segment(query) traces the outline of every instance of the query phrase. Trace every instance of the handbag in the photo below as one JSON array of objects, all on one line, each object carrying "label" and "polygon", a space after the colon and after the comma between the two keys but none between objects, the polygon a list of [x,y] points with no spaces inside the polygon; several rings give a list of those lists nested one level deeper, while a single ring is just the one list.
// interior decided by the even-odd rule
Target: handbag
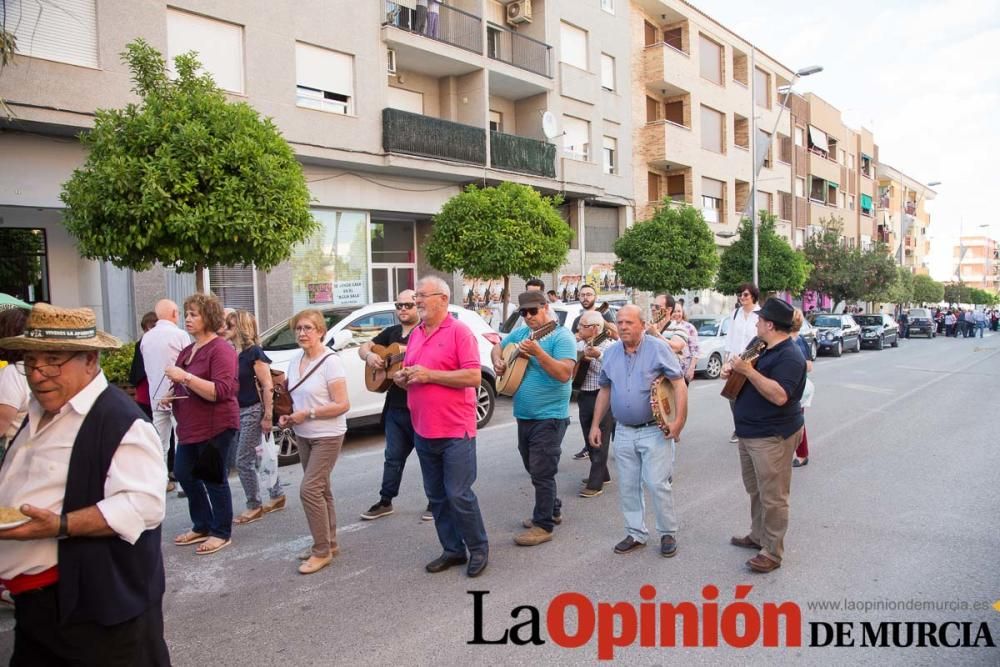
[{"label": "handbag", "polygon": [[227,482],[226,465],[221,450],[221,438],[229,438],[231,442],[235,431],[228,429],[212,437],[201,445],[201,449],[191,471],[191,476],[196,479],[207,483],[220,484]]},{"label": "handbag", "polygon": [[326,355],[304,376],[290,389],[287,385],[287,375],[280,371],[271,370],[272,380],[272,415],[276,422],[279,417],[291,415],[294,409],[291,393],[305,382],[333,353]]}]

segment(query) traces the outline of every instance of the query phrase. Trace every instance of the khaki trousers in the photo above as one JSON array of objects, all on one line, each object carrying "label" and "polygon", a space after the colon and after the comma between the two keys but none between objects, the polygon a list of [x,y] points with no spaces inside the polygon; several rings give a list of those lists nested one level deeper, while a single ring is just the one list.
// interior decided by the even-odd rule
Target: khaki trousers
[{"label": "khaki trousers", "polygon": [[802,428],[784,440],[776,436],[765,438],[739,438],[739,452],[744,486],[750,497],[751,526],[750,539],[761,546],[760,554],[780,563],[782,559],[784,536],[788,528],[790,483],[792,474],[792,457],[802,438]]},{"label": "khaki trousers", "polygon": [[313,538],[312,555],[318,557],[327,557],[332,550],[337,548],[336,531],[336,516],[331,487],[330,476],[342,447],[344,435],[334,437],[314,438],[297,437],[299,455],[304,471],[304,475],[300,488],[300,497],[310,532]]}]

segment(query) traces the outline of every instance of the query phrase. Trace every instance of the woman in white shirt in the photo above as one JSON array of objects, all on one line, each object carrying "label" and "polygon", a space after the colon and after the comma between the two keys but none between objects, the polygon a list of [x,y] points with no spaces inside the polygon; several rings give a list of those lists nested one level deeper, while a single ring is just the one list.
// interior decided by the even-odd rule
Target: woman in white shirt
[{"label": "woman in white shirt", "polygon": [[293,414],[279,418],[279,426],[292,428],[295,433],[304,474],[300,489],[300,497],[313,540],[313,546],[298,556],[304,561],[298,569],[301,574],[312,574],[327,566],[339,551],[336,538],[336,516],[330,481],[330,475],[339,455],[347,428],[346,415],[350,407],[343,364],[337,354],[325,347],[323,342],[327,329],[324,318],[318,309],[306,309],[295,315],[290,323],[303,354],[289,365],[287,382],[295,409]]},{"label": "woman in white shirt", "polygon": [[[756,312],[760,310],[759,302],[759,289],[752,283],[744,283],[739,286],[737,294],[738,305],[733,314],[733,320],[727,337],[726,348],[726,362],[742,353],[757,334],[756,329],[758,317]],[[730,443],[737,443],[738,439],[734,430],[730,439]],[[734,403],[730,401],[731,410]]]},{"label": "woman in white shirt", "polygon": [[[1,349],[0,360],[6,364],[0,370],[0,455],[5,450],[7,441],[14,438],[27,412],[29,391],[25,375],[17,370],[14,364],[22,360],[23,354],[20,350]],[[25,311],[19,308],[0,311],[0,338],[18,336],[24,333],[26,318]]]}]

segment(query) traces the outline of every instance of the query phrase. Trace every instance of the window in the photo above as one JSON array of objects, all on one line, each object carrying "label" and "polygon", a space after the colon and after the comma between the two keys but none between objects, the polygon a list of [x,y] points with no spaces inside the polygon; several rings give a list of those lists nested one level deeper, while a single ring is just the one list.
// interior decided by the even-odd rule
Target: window
[{"label": "window", "polygon": [[770,134],[764,131],[758,129],[758,138],[757,136],[758,145],[756,151],[759,160],[761,155],[763,156],[763,167],[768,168],[772,168],[772,139]]},{"label": "window", "polygon": [[564,127],[564,138],[563,147],[567,157],[578,160],[587,161],[589,157],[590,129],[590,123],[587,121],[570,116],[564,116],[563,129]]},{"label": "window", "polygon": [[839,149],[839,163],[844,166],[847,166],[847,155],[845,149]]},{"label": "window", "polygon": [[783,163],[790,164],[792,159],[792,142],[790,137],[779,133],[778,137],[779,147],[779,153],[778,160]]},{"label": "window", "polygon": [[748,59],[745,53],[739,52],[733,49],[732,54],[733,80],[745,86],[747,85],[747,75]]},{"label": "window", "polygon": [[296,44],[297,106],[346,115],[354,113],[353,102],[354,56],[297,42]]},{"label": "window", "polygon": [[389,107],[418,114],[423,114],[424,110],[423,99],[423,94],[416,91],[412,91],[392,86],[389,86],[387,94],[387,103]]},{"label": "window", "polygon": [[822,179],[814,177],[811,177],[810,190],[810,194],[809,196],[811,200],[820,203],[826,203],[826,181]]},{"label": "window", "polygon": [[805,147],[804,132],[803,128],[799,127],[794,127],[794,142],[796,146]]},{"label": "window", "polygon": [[615,4],[614,0],[601,0],[600,6],[602,10],[611,14],[615,14]]},{"label": "window", "polygon": [[648,201],[652,203],[657,202],[661,199],[660,188],[660,175],[654,172],[647,172],[647,189]]},{"label": "window", "polygon": [[195,51],[204,71],[211,74],[216,84],[222,89],[236,93],[244,93],[244,73],[243,28],[239,25],[168,8],[167,13],[167,60],[172,76],[174,57],[189,51]]},{"label": "window", "polygon": [[502,113],[494,110],[489,110],[489,130],[496,132],[503,132],[503,128]]},{"label": "window", "polygon": [[861,171],[866,177],[871,178],[871,171],[872,159],[869,155],[862,154],[861,159]]},{"label": "window", "polygon": [[701,148],[718,153],[723,153],[723,130],[724,114],[703,105],[701,107]]},{"label": "window", "polygon": [[801,177],[796,177],[795,182],[795,196],[800,197],[805,197],[805,179]]},{"label": "window", "polygon": [[587,42],[587,32],[562,21],[560,27],[560,54],[561,61],[584,71],[588,71]]},{"label": "window", "polygon": [[607,54],[601,53],[601,84],[604,89],[611,91],[615,90],[615,58]]},{"label": "window", "polygon": [[718,223],[722,221],[723,204],[725,183],[714,179],[702,177],[702,211],[704,219],[708,222]]},{"label": "window", "polygon": [[759,68],[755,68],[754,75],[754,96],[756,105],[769,109],[771,108],[770,74]]},{"label": "window", "polygon": [[853,154],[848,154],[848,161],[847,165],[849,169],[854,170],[855,168],[855,155]]},{"label": "window", "polygon": [[645,46],[651,46],[657,44],[657,30],[655,26],[647,21],[644,21],[644,40]]},{"label": "window", "polygon": [[841,191],[839,199],[839,207],[846,209],[847,207],[847,194]]},{"label": "window", "polygon": [[682,174],[675,174],[667,176],[667,188],[668,196],[671,200],[681,202],[686,201],[685,182],[685,176]]},{"label": "window", "polygon": [[96,9],[96,0],[62,0],[56,5],[47,0],[17,0],[13,2],[6,2],[0,9],[0,16],[6,29],[16,38],[16,53],[26,56],[87,67],[99,68]]},{"label": "window", "polygon": [[765,211],[769,213],[773,212],[773,195],[770,193],[758,191],[757,195],[757,207],[759,211]]},{"label": "window", "polygon": [[700,73],[701,77],[718,84],[722,85],[723,81],[722,68],[722,61],[723,47],[702,34],[699,34],[699,45]]},{"label": "window", "polygon": [[746,118],[736,114],[734,114],[734,143],[735,145],[745,149],[749,149],[749,120]]},{"label": "window", "polygon": [[209,271],[209,284],[212,293],[219,297],[224,307],[248,311],[256,315],[256,283],[253,266],[244,265],[229,267],[217,265],[211,267]]},{"label": "window", "polygon": [[809,131],[809,147],[812,151],[820,154],[824,157],[828,156],[829,151],[827,134],[821,130],[811,125],[808,127]]},{"label": "window", "polygon": [[832,206],[837,206],[838,200],[838,185],[834,183],[827,182],[827,192],[826,201],[827,205]]},{"label": "window", "polygon": [[861,193],[861,213],[867,216],[871,216],[873,212],[872,201],[872,197],[866,194]]},{"label": "window", "polygon": [[363,305],[368,302],[369,282],[368,254],[363,250],[357,253],[356,248],[364,249],[369,242],[368,216],[365,212],[344,210],[311,208],[310,212],[321,227],[309,239],[293,248],[291,260],[291,312],[297,312],[305,308],[332,305]]},{"label": "window", "polygon": [[28,303],[50,300],[47,255],[47,241],[45,229],[0,227],[0,292],[16,297]]},{"label": "window", "polygon": [[793,213],[793,201],[790,193],[778,191],[780,209],[779,216],[781,220],[791,220]]},{"label": "window", "polygon": [[657,99],[646,96],[646,122],[648,123],[660,120],[660,104]]},{"label": "window", "polygon": [[613,174],[617,173],[617,139],[605,136],[603,139],[603,171],[607,174]]},{"label": "window", "polygon": [[849,195],[848,198],[848,207],[851,211],[855,210],[855,196],[853,195]]},{"label": "window", "polygon": [[805,230],[801,229],[796,229],[795,234],[796,248],[803,248],[805,241]]},{"label": "window", "polygon": [[673,123],[686,127],[684,116],[684,102],[680,100],[667,102],[664,105],[664,119]]},{"label": "window", "polygon": [[663,31],[663,42],[678,51],[684,52],[683,45],[683,27],[670,28]]}]

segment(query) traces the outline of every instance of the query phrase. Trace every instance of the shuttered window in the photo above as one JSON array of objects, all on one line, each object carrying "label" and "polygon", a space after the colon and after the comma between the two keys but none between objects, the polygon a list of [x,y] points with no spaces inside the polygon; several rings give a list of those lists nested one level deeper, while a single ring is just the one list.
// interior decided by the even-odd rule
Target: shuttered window
[{"label": "shuttered window", "polygon": [[718,153],[723,153],[723,128],[724,116],[720,112],[703,105],[701,108],[701,148]]},{"label": "shuttered window", "polygon": [[587,32],[568,23],[560,22],[560,57],[561,61],[584,71],[588,71],[587,38]]},{"label": "shuttered window", "polygon": [[589,159],[590,129],[590,123],[584,120],[569,116],[564,116],[564,143],[563,147],[567,157],[574,159],[586,161]]},{"label": "shuttered window", "polygon": [[167,53],[168,67],[173,74],[173,62],[175,57],[190,51],[195,51],[203,70],[211,74],[216,84],[224,90],[242,94],[244,90],[243,26],[169,8],[166,13],[167,21]]},{"label": "shuttered window", "polygon": [[699,51],[700,73],[701,77],[718,84],[722,85],[722,46],[704,36],[699,33]]},{"label": "shuttered window", "polygon": [[296,42],[297,105],[310,108],[344,114],[354,114],[353,102],[354,58],[350,55],[302,43]]},{"label": "shuttered window", "polygon": [[227,267],[215,265],[209,271],[209,284],[211,292],[220,298],[224,307],[248,311],[256,315],[256,308],[254,270],[252,266],[243,266]]},{"label": "shuttered window", "polygon": [[0,13],[5,9],[4,26],[16,38],[17,52],[22,55],[92,68],[99,68],[96,9],[96,0],[61,0],[55,3],[48,0],[11,0],[0,6]]}]

